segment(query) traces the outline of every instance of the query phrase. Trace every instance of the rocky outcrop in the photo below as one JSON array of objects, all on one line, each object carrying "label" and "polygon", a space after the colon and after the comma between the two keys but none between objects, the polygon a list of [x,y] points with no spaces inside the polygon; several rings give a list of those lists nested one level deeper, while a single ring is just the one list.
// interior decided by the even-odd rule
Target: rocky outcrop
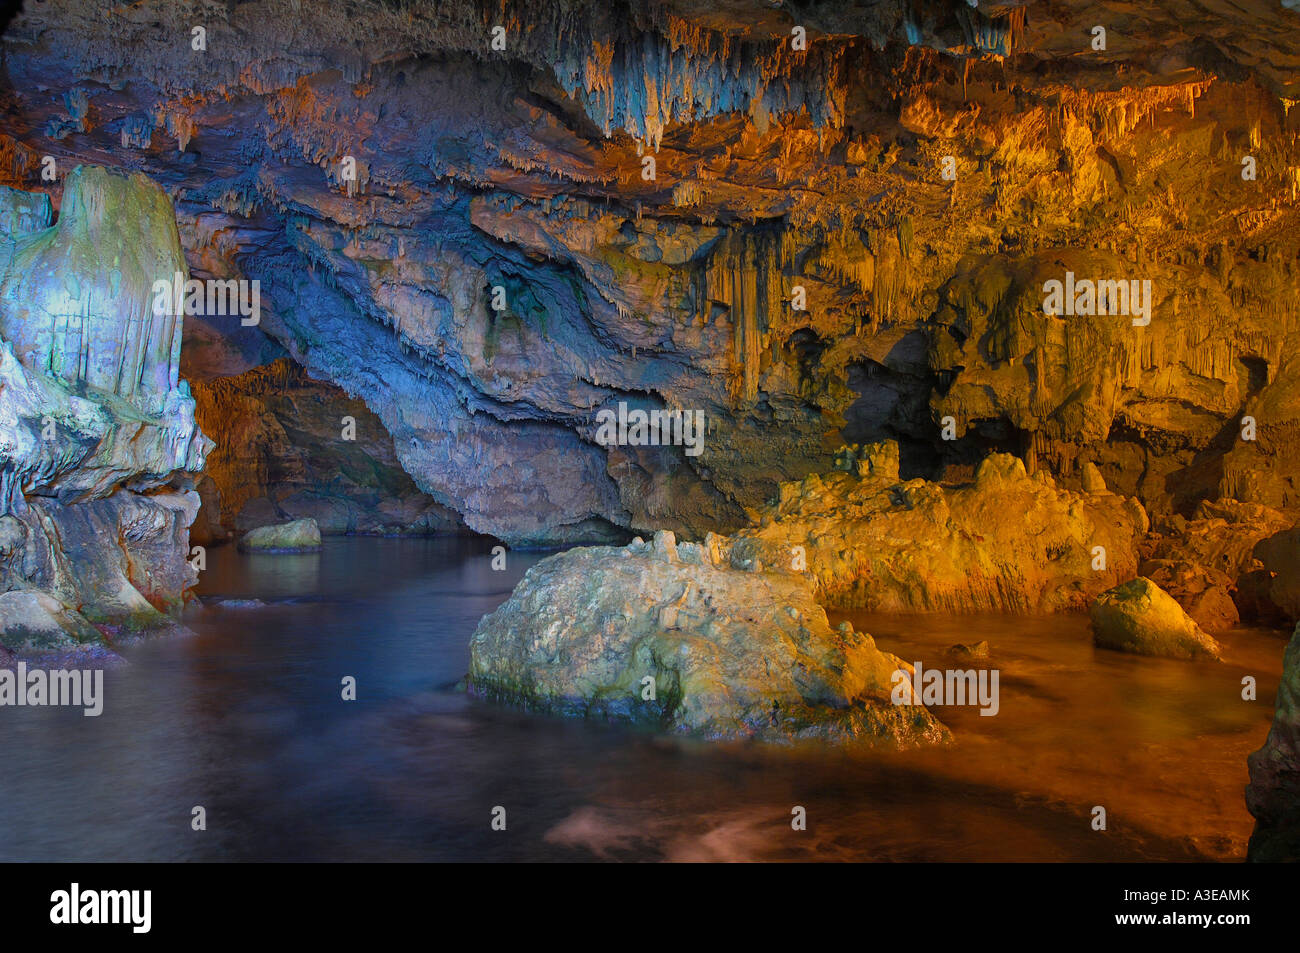
[{"label": "rocky outcrop", "polygon": [[1206,634],[1172,597],[1147,578],[1139,577],[1100,594],[1091,607],[1091,617],[1095,643],[1101,647],[1145,655],[1187,659],[1220,657],[1220,647],[1216,640]]},{"label": "rocky outcrop", "polygon": [[530,569],[508,601],[481,621],[471,641],[470,688],[474,693],[564,714],[641,723],[665,730],[719,739],[754,738],[779,742],[810,738],[907,746],[946,740],[948,733],[921,705],[892,703],[893,673],[910,667],[846,624],[833,631],[805,581],[793,575],[737,568],[723,541],[712,536],[702,544],[676,543],[672,533],[660,532],[649,545],[637,540],[627,548],[578,548],[546,559]]},{"label": "rocky outcrop", "polygon": [[102,640],[101,633],[78,614],[53,597],[44,593],[31,591],[10,591],[0,594],[0,645],[10,652],[35,653],[60,651],[86,644],[96,644]]},{"label": "rocky outcrop", "polygon": [[241,551],[259,553],[301,553],[318,551],[322,545],[321,533],[315,521],[309,517],[283,524],[259,527],[247,533],[239,540],[238,547]]},{"label": "rocky outcrop", "polygon": [[[185,271],[170,201],[157,185],[141,175],[123,176],[100,169],[79,169],[67,179],[58,225],[49,226],[45,214],[9,214],[7,221],[25,222],[34,230],[8,234],[0,245],[0,592],[45,593],[22,598],[62,624],[72,641],[84,641],[87,619],[112,634],[166,623],[162,613],[178,610],[197,576],[188,563],[188,530],[199,504],[191,483],[211,445],[195,424],[193,398],[177,374],[182,315],[154,313],[153,282]],[[22,206],[24,199],[9,192],[9,203]]]},{"label": "rocky outcrop", "polygon": [[1300,626],[1298,624],[1285,652],[1282,678],[1278,690],[1273,724],[1263,747],[1249,757],[1250,783],[1246,790],[1247,805],[1257,824],[1249,845],[1249,860],[1264,862],[1300,862]]},{"label": "rocky outcrop", "polygon": [[199,492],[204,498],[204,537],[214,539],[283,521],[311,517],[325,534],[428,535],[466,531],[457,514],[420,491],[398,462],[389,433],[362,401],[350,398],[334,385],[310,379],[301,368],[284,358],[243,373],[195,383],[196,417],[204,432],[218,444],[208,456]]},{"label": "rocky outcrop", "polygon": [[1175,598],[1202,628],[1212,632],[1226,630],[1240,621],[1282,626],[1300,619],[1300,604],[1287,594],[1296,583],[1300,554],[1294,516],[1260,504],[1223,499],[1199,503],[1189,520],[1177,515],[1162,518],[1140,546],[1139,571]]},{"label": "rocky outcrop", "polygon": [[1253,553],[1263,570],[1252,575],[1259,582],[1255,594],[1264,602],[1260,614],[1290,621],[1300,621],[1300,525],[1272,535],[1256,544]]},{"label": "rocky outcrop", "polygon": [[[109,8],[76,0],[28,4],[4,37],[12,122],[0,143],[0,179],[60,196],[64,183],[39,180],[45,155],[66,171],[80,155],[145,170],[176,194],[187,255],[197,274],[261,279],[264,320],[253,330],[214,326],[250,364],[221,361],[223,377],[283,354],[368,404],[393,437],[396,458],[422,491],[462,514],[469,527],[517,543],[624,539],[626,529],[733,532],[782,484],[819,471],[838,442],[899,441],[904,476],[960,483],[989,451],[1010,452],[1063,487],[1138,497],[1152,515],[1189,517],[1200,499],[1232,498],[1297,512],[1297,333],[1300,86],[1294,69],[1300,13],[1276,0],[1240,0],[1230,11],[1177,1],[1150,9],[1063,0],[1046,8],[949,0],[783,4],[735,0],[714,11],[670,0],[408,3],[263,0],[199,9],[155,0]],[[624,402],[649,410],[700,409],[709,423],[704,448],[599,445],[593,417]],[[1066,279],[1151,282],[1149,324],[1083,298],[1065,314],[1046,313],[1043,284]],[[207,49],[181,55],[200,18]],[[1093,24],[1109,30],[1109,49],[1092,47]]]},{"label": "rocky outcrop", "polygon": [[1042,612],[1084,608],[1095,594],[1133,575],[1136,567],[1135,541],[1147,530],[1147,517],[1137,500],[1108,493],[1081,493],[1060,487],[1043,471],[1029,477],[1019,458],[995,453],[980,463],[972,483],[954,486],[899,477],[899,446],[887,442],[842,450],[836,457],[839,471],[781,485],[776,502],[759,512],[758,525],[735,534],[733,551],[766,566],[808,573],[825,604],[881,611],[977,611]]}]

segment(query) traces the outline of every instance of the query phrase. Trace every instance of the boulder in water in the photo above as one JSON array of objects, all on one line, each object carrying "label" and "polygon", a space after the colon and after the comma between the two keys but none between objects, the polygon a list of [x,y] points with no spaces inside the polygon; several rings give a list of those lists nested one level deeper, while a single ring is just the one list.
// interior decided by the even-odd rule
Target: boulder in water
[{"label": "boulder in water", "polygon": [[238,543],[239,549],[246,552],[267,553],[298,553],[319,551],[321,547],[321,535],[316,521],[311,518],[304,518],[287,523],[256,528],[243,536]]},{"label": "boulder in water", "polygon": [[1104,592],[1093,603],[1091,614],[1095,643],[1102,647],[1146,655],[1188,659],[1201,657],[1220,658],[1219,643],[1202,630],[1173,598],[1148,578],[1139,577]]},{"label": "boulder in water", "polygon": [[716,547],[678,544],[667,534],[657,534],[653,545],[580,548],[549,557],[530,569],[508,601],[480,622],[471,642],[470,691],[557,713],[643,723],[674,732],[724,739],[865,741],[905,746],[946,741],[950,733],[920,704],[893,704],[894,675],[909,666],[877,648],[873,639],[846,624],[833,631],[806,580],[795,575],[735,567],[733,558]]}]

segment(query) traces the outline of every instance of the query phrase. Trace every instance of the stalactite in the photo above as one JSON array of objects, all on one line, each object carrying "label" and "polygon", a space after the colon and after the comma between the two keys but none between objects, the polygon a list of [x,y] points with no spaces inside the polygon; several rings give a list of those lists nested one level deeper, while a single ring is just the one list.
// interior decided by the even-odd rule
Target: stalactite
[{"label": "stalactite", "polygon": [[783,233],[768,229],[730,230],[715,247],[697,283],[695,297],[701,320],[706,320],[714,300],[728,307],[733,336],[731,359],[733,374],[732,398],[738,402],[752,402],[757,398],[759,375],[762,365],[765,338],[770,332],[783,305],[783,271],[786,264]]},{"label": "stalactite", "polygon": [[122,149],[131,147],[146,149],[150,148],[154,126],[153,121],[145,114],[135,114],[124,118],[121,125],[120,138]]},{"label": "stalactite", "polygon": [[[6,302],[0,334],[14,344],[15,351],[52,376],[86,385],[133,400],[144,410],[160,412],[166,394],[177,385],[179,356],[179,319],[153,314],[153,281],[187,273],[177,240],[171,203],[161,191],[142,176],[124,177],[99,169],[80,168],[66,182],[59,224],[19,238],[0,286],[0,295]],[[150,223],[149,244],[124,249],[119,229],[122,220]]]}]

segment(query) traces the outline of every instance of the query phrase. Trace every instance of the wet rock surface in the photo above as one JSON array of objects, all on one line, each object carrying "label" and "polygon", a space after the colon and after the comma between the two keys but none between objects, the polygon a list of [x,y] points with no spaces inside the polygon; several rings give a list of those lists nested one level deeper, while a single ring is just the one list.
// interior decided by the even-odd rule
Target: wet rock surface
[{"label": "wet rock surface", "polygon": [[533,566],[505,605],[483,619],[472,639],[469,684],[474,693],[557,713],[640,723],[666,730],[717,739],[755,738],[772,741],[812,739],[908,746],[946,741],[949,732],[920,705],[894,705],[891,699],[893,673],[907,664],[877,648],[870,636],[846,626],[833,631],[806,582],[792,575],[735,568],[713,539],[704,545],[676,542],[671,533],[658,533],[652,544],[574,549]]},{"label": "wet rock surface", "polygon": [[1198,658],[1219,659],[1220,645],[1196,624],[1173,598],[1149,579],[1139,577],[1100,594],[1092,605],[1090,614],[1096,644],[1102,647],[1140,654],[1189,659]]},{"label": "wet rock surface", "polygon": [[287,523],[258,527],[245,534],[238,542],[238,547],[241,551],[259,553],[294,553],[315,552],[321,548],[322,542],[320,530],[314,519],[304,518]]},{"label": "wet rock surface", "polygon": [[1249,757],[1250,783],[1246,791],[1247,806],[1258,822],[1249,844],[1249,859],[1262,862],[1300,862],[1300,624],[1298,624],[1284,654],[1283,676],[1278,691],[1273,724],[1264,746]]},{"label": "wet rock surface", "polygon": [[0,642],[9,654],[58,651],[101,641],[101,634],[75,611],[70,610],[55,598],[44,593],[31,591],[10,591],[0,594]]}]

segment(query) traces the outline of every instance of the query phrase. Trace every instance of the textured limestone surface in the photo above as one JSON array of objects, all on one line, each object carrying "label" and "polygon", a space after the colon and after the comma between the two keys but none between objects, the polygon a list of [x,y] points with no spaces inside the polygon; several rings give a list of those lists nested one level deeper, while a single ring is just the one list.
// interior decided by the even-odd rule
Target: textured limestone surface
[{"label": "textured limestone surface", "polygon": [[[396,457],[421,491],[461,514],[468,527],[517,543],[625,539],[626,531],[733,532],[783,484],[823,470],[835,445],[898,440],[904,477],[960,478],[992,450],[1012,453],[1070,490],[1099,479],[1155,516],[1191,516],[1201,500],[1238,499],[1297,515],[1300,432],[1297,289],[1300,242],[1300,12],[1275,0],[1231,4],[968,3],[964,0],[837,0],[821,3],[542,0],[438,3],[147,0],[108,8],[80,0],[28,4],[4,35],[6,118],[0,124],[0,181],[67,203],[65,174],[80,160],[146,172],[174,197],[186,259],[195,275],[262,280],[264,317],[253,329],[211,314],[189,322],[195,367],[226,378],[285,355],[366,403],[392,435]],[[599,446],[593,418],[622,401],[643,409],[699,408],[709,422],[703,454],[688,457],[679,446]],[[1044,313],[1043,283],[1067,278],[1137,284],[1142,300]],[[193,24],[206,25],[207,51],[188,49]],[[44,155],[60,163],[57,182],[40,181]],[[1090,46],[1096,22],[1109,31],[1105,50]],[[504,49],[491,48],[492,27],[504,28]],[[13,214],[40,220],[39,204]]]},{"label": "textured limestone surface", "polygon": [[457,514],[420,491],[398,462],[390,435],[366,405],[326,382],[314,381],[287,358],[242,373],[193,383],[198,423],[217,446],[208,455],[198,490],[205,501],[196,542],[219,539],[260,526],[306,517],[314,518],[324,534],[427,535],[465,531]]},{"label": "textured limestone surface", "polygon": [[1258,822],[1249,844],[1249,859],[1263,862],[1300,862],[1300,625],[1299,623],[1285,651],[1282,681],[1279,686],[1273,724],[1264,746],[1249,757],[1250,783],[1246,791],[1247,806]]},{"label": "textured limestone surface", "polygon": [[102,640],[101,633],[58,600],[48,594],[32,591],[11,591],[0,594],[0,645],[10,652],[50,652],[96,643]]},{"label": "textured limestone surface", "polygon": [[1202,628],[1211,631],[1226,630],[1242,620],[1283,627],[1300,618],[1300,605],[1289,594],[1300,576],[1300,538],[1294,528],[1295,516],[1260,504],[1225,499],[1199,503],[1189,520],[1177,514],[1161,519],[1140,545],[1139,574],[1149,578],[1176,599]]},{"label": "textured limestone surface", "polygon": [[1138,654],[1188,659],[1205,657],[1218,659],[1221,651],[1217,641],[1205,633],[1171,596],[1146,577],[1138,577],[1106,591],[1097,597],[1090,610],[1095,643],[1099,646]]},{"label": "textured limestone surface", "polygon": [[[75,170],[66,181],[59,222],[49,225],[48,208],[15,191],[0,194],[0,221],[12,228],[0,242],[0,592],[25,601],[24,619],[39,609],[74,642],[84,642],[91,622],[112,634],[164,625],[198,578],[188,562],[188,531],[200,503],[192,483],[212,445],[196,425],[194,401],[178,373],[182,316],[154,313],[151,286],[185,268],[169,197],[149,178],[90,168]],[[15,643],[30,647],[32,638],[18,634]]]},{"label": "textured limestone surface", "polygon": [[1059,487],[1043,470],[1030,477],[1018,457],[994,453],[981,462],[971,483],[950,486],[919,479],[900,479],[898,444],[889,442],[844,448],[836,457],[837,470],[781,485],[776,501],[758,512],[758,525],[736,533],[734,551],[767,566],[808,574],[826,605],[883,611],[973,611],[1046,612],[1085,608],[1092,596],[1135,574],[1137,540],[1148,529],[1146,515],[1139,501],[1103,491],[1090,493]]},{"label": "textured limestone surface", "polygon": [[240,550],[248,552],[271,553],[298,553],[319,551],[322,542],[320,530],[314,519],[304,518],[287,523],[257,527],[245,534],[239,541],[238,546]]},{"label": "textured limestone surface", "polygon": [[548,558],[530,569],[507,602],[482,620],[472,639],[469,684],[476,693],[563,714],[633,722],[714,739],[823,740],[911,746],[946,741],[949,733],[922,705],[892,703],[893,673],[911,668],[847,624],[833,631],[805,580],[789,574],[737,568],[715,535],[702,544],[677,543],[672,533],[659,532],[651,545],[636,539],[629,547],[580,547]]}]

